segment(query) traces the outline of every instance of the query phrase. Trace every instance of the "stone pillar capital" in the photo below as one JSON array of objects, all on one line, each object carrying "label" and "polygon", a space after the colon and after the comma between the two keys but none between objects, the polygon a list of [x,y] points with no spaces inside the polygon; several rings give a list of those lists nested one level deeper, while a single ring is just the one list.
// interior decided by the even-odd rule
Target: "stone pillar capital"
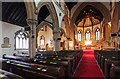
[{"label": "stone pillar capital", "polygon": [[27,24],[30,25],[37,25],[38,24],[38,20],[34,19],[27,19]]},{"label": "stone pillar capital", "polygon": [[58,27],[57,27],[53,29],[53,34],[60,34],[61,33],[61,29]]},{"label": "stone pillar capital", "polygon": [[53,34],[60,34],[62,32],[58,31],[53,31]]}]

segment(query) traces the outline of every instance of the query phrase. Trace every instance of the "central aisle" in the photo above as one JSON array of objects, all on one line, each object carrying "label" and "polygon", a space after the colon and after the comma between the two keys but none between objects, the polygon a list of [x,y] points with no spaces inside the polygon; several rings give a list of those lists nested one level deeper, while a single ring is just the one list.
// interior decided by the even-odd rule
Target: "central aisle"
[{"label": "central aisle", "polygon": [[104,79],[104,77],[96,61],[94,57],[94,50],[83,50],[83,57],[75,73],[73,77],[76,78],[85,77],[89,77],[87,78],[91,77],[95,77],[96,79],[100,78]]}]

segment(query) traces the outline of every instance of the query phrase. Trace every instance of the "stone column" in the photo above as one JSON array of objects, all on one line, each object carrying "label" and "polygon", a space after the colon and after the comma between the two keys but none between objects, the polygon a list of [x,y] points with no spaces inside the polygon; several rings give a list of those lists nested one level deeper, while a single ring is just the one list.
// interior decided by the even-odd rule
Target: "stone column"
[{"label": "stone column", "polygon": [[[70,36],[70,31],[69,20],[67,16],[66,17],[65,15],[64,20],[66,31],[66,35],[68,39]],[[67,40],[67,49],[69,49],[69,40]]]},{"label": "stone column", "polygon": [[[119,12],[119,5],[116,1],[114,10],[113,15],[111,21],[111,26],[112,24],[111,28],[111,32],[114,33],[118,33],[119,26],[118,26]],[[118,36],[113,37],[111,38],[115,41],[114,45],[115,44],[114,48],[115,46],[115,50],[118,50]]]},{"label": "stone column", "polygon": [[102,42],[103,36],[103,23],[101,21],[100,26],[100,39]]},{"label": "stone column", "polygon": [[105,24],[105,41],[108,41],[109,39],[109,30],[107,22]]},{"label": "stone column", "polygon": [[74,33],[75,27],[72,19],[70,19],[70,37],[71,39],[69,40],[73,41],[73,50],[75,46],[75,34]]},{"label": "stone column", "polygon": [[62,37],[60,37],[60,32],[59,28],[55,29],[54,28],[53,33],[54,45],[54,51],[60,51],[60,41],[62,41],[57,39]]},{"label": "stone column", "polygon": [[94,35],[93,27],[93,23],[92,26],[91,37],[92,44],[95,44],[93,43],[95,38],[94,37],[95,33]]},{"label": "stone column", "polygon": [[27,22],[30,27],[31,27],[31,31],[29,31],[29,54],[30,58],[34,58],[34,57],[36,53],[36,26],[38,21],[35,19],[27,19]]},{"label": "stone column", "polygon": [[83,28],[82,39],[83,45],[84,45],[86,37],[85,36],[85,31],[83,26]]}]

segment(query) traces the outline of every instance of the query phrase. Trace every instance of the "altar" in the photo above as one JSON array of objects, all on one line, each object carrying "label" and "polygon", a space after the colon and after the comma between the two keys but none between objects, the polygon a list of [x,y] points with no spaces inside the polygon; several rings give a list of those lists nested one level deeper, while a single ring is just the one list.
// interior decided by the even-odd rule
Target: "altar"
[{"label": "altar", "polygon": [[92,41],[90,40],[86,40],[84,45],[83,48],[84,49],[95,49],[95,47],[96,46],[92,45]]}]

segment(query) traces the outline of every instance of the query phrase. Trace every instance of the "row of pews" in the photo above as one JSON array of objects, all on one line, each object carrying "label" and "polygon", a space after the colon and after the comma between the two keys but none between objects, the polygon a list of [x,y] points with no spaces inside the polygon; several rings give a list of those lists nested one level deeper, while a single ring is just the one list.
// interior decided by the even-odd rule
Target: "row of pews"
[{"label": "row of pews", "polygon": [[46,51],[36,52],[36,54],[34,58],[30,58],[28,54],[25,53],[21,54],[13,54],[13,56],[10,56],[5,54],[3,55],[3,59],[1,59],[2,65],[2,69],[10,72],[21,76],[26,79],[61,79],[59,78],[65,79],[72,78],[73,75],[81,59],[83,54],[82,50],[78,51],[71,50],[67,51],[69,50],[65,50],[63,51]]},{"label": "row of pews", "polygon": [[[20,76],[7,71],[4,70],[7,68],[7,67],[5,63],[6,61],[6,59],[0,59],[0,67],[1,65],[0,70],[0,79],[24,79],[24,78]],[[3,68],[2,69],[2,67],[3,67]]]},{"label": "row of pews", "polygon": [[120,79],[120,51],[112,51],[98,50],[93,51],[95,52],[94,55],[103,73],[106,78],[107,79]]}]

